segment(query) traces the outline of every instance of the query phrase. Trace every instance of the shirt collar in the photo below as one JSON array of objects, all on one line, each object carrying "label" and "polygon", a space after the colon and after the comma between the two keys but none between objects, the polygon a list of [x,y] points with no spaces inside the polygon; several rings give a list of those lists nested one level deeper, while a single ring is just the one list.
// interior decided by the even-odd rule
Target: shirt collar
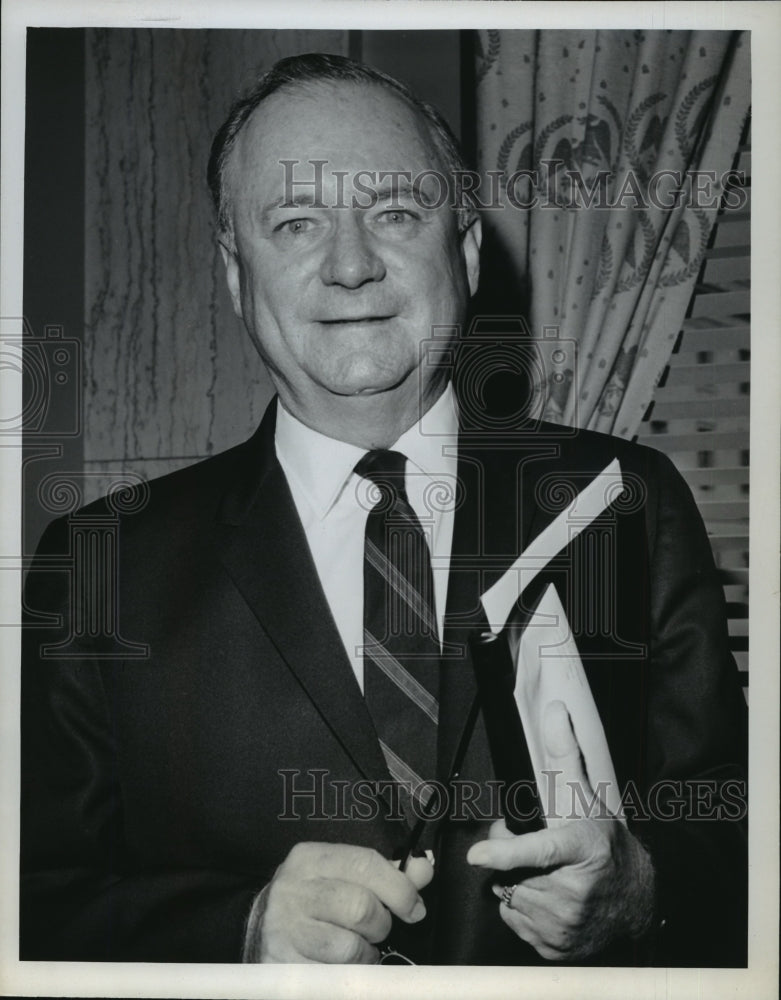
[{"label": "shirt collar", "polygon": [[[317,517],[323,519],[339,498],[359,459],[366,453],[366,449],[329,437],[307,426],[287,411],[278,398],[275,443],[277,455],[286,473],[293,476],[299,489],[306,497]],[[444,445],[456,445],[458,430],[458,416],[452,387],[449,383],[444,392],[430,409],[392,445],[392,450],[401,451],[418,470],[432,477],[456,466],[455,450]]]}]

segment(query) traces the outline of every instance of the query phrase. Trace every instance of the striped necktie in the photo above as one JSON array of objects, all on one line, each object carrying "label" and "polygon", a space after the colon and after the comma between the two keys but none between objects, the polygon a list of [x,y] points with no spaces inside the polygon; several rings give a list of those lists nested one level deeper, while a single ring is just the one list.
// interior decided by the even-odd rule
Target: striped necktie
[{"label": "striped necktie", "polygon": [[438,708],[438,676],[440,651],[430,555],[423,529],[408,500],[404,479],[406,459],[400,452],[374,450],[363,457],[354,470],[375,485],[370,498],[376,502],[366,521],[364,560],[364,694],[391,777],[400,784],[399,801],[410,824],[419,817],[432,791],[431,787],[417,788],[422,782],[434,779],[436,771],[436,747]]}]

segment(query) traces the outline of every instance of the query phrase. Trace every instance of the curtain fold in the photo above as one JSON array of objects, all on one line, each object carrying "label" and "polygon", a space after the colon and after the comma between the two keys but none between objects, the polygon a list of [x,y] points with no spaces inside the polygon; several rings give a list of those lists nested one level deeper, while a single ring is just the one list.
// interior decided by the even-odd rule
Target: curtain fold
[{"label": "curtain fold", "polygon": [[[477,158],[483,181],[484,218],[492,236],[510,256],[513,277],[529,298],[528,317],[532,336],[549,352],[553,328],[573,359],[563,379],[543,381],[541,408],[546,419],[631,437],[637,429],[677,338],[705,253],[750,103],[750,58],[748,33],[711,31],[540,31],[477,32]],[[526,305],[518,292],[518,312]],[[492,185],[497,198],[485,198]]]}]

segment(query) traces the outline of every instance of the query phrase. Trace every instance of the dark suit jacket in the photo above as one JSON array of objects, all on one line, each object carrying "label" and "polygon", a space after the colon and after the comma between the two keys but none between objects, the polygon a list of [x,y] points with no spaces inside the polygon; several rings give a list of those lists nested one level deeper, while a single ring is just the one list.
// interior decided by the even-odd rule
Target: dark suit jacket
[{"label": "dark suit jacket", "polygon": [[[404,847],[408,828],[365,804],[349,798],[358,780],[388,778],[373,728],[325,600],[274,447],[274,406],[252,439],[229,452],[154,482],[147,496],[97,503],[50,526],[29,576],[23,676],[21,958],[50,959],[238,962],[245,922],[254,897],[298,840],[334,841],[372,846],[390,858]],[[722,596],[706,536],[688,491],[666,457],[605,436],[542,425],[534,431],[462,434],[458,470],[465,493],[456,515],[440,694],[439,773],[446,777],[476,693],[465,639],[481,619],[478,598],[567,501],[618,455],[630,491],[550,565],[543,579],[555,581],[580,649],[604,727],[635,832],[651,850],[660,887],[654,933],[638,945],[622,941],[594,959],[599,963],[726,965],[745,962],[746,824],[739,822],[735,780],[745,777],[745,707],[728,650]],[[463,863],[468,845],[485,835],[485,819],[467,815],[440,823],[435,880],[427,891],[428,918],[400,940],[418,961],[444,963],[546,964],[500,922],[490,874]],[[493,776],[482,717],[470,736],[461,777],[484,782]],[[705,818],[675,818],[683,780],[703,779],[695,806]],[[305,791],[322,779],[327,795],[314,806],[311,797],[284,798],[284,785]],[[333,780],[348,789],[345,807],[331,796]]]}]

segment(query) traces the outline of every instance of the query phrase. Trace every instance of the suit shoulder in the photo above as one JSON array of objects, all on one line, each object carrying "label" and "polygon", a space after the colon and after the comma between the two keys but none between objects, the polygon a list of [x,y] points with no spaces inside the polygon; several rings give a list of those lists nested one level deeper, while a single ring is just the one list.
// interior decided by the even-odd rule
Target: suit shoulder
[{"label": "suit shoulder", "polygon": [[223,452],[151,480],[146,483],[150,506],[157,507],[174,503],[182,513],[201,510],[219,501],[227,481],[241,465],[247,454],[250,441],[245,441]]},{"label": "suit shoulder", "polygon": [[610,435],[602,432],[541,422],[533,435],[541,442],[549,442],[556,447],[557,454],[562,462],[571,461],[578,467],[585,465],[603,468],[614,459],[618,459],[623,468],[639,470],[645,474],[658,473],[662,468],[671,464],[665,455],[653,447]]},{"label": "suit shoulder", "polygon": [[51,550],[61,548],[68,522],[121,520],[124,530],[134,531],[154,521],[161,524],[209,519],[215,516],[227,485],[253,457],[252,439],[246,441],[218,454],[153,479],[133,481],[132,477],[124,477],[121,484],[98,499],[53,521],[45,531],[40,548]]}]

